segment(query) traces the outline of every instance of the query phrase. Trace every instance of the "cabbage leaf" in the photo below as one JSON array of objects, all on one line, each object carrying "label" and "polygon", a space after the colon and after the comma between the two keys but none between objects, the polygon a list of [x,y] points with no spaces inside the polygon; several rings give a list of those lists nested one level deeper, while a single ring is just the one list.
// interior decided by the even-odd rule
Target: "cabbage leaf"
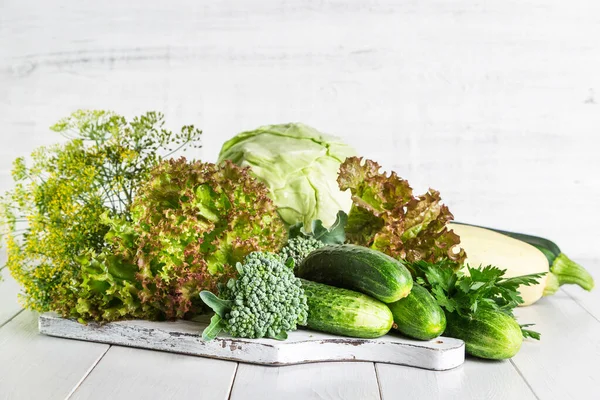
[{"label": "cabbage leaf", "polygon": [[251,167],[251,172],[269,187],[269,195],[274,202],[283,220],[290,226],[300,222],[306,229],[310,229],[312,220],[321,220],[324,226],[328,227],[334,223],[338,210],[348,212],[352,204],[349,193],[345,193],[339,190],[336,181],[339,166],[347,157],[355,155],[355,151],[339,139],[322,133],[311,127],[300,123],[290,123],[277,125],[264,126],[252,131],[243,132],[224,143],[219,156],[219,161],[230,160],[243,167]]}]

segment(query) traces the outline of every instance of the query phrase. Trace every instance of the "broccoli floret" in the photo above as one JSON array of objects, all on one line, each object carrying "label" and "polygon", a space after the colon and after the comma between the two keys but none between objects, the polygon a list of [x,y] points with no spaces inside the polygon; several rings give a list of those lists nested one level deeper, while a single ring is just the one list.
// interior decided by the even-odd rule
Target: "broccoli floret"
[{"label": "broccoli floret", "polygon": [[284,261],[291,257],[294,259],[294,265],[297,266],[305,259],[308,254],[317,249],[325,246],[325,243],[312,237],[303,237],[299,236],[289,240],[285,246],[281,250],[279,254]]},{"label": "broccoli floret", "polygon": [[222,328],[234,337],[255,338],[265,337],[279,339],[285,339],[288,331],[295,330],[298,325],[306,325],[308,309],[306,298],[299,279],[295,277],[291,269],[286,266],[278,255],[270,253],[254,252],[246,257],[243,263],[236,264],[240,276],[236,279],[231,279],[226,286],[220,286],[219,291],[220,299],[207,291],[201,292],[201,297],[205,303],[213,309],[217,314],[203,333],[203,337],[208,340],[214,338]]}]

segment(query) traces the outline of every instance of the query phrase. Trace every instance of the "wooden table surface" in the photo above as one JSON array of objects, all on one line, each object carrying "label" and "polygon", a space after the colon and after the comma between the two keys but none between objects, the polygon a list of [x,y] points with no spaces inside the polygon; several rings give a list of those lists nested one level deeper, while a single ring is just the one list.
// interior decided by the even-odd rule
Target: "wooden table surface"
[{"label": "wooden table surface", "polygon": [[[544,298],[533,306],[516,310],[520,322],[535,323],[542,336],[541,342],[526,340],[520,352],[511,360],[496,362],[468,358],[463,365],[453,370],[437,372],[401,366],[366,362],[320,363],[282,367],[268,367],[65,339],[44,336],[37,332],[37,313],[21,309],[16,300],[18,287],[3,268],[4,282],[0,283],[0,399],[211,399],[458,399],[462,400],[499,399],[597,399],[600,386],[600,374],[597,368],[600,357],[600,291],[586,292],[572,287],[561,289],[554,297]],[[579,260],[600,280],[600,262]]]},{"label": "wooden table surface", "polygon": [[[234,134],[266,124],[299,121],[344,138],[364,155],[399,173],[421,192],[430,187],[438,189],[458,220],[549,237],[600,279],[598,201],[600,194],[598,139],[600,120],[600,2],[593,0],[438,0],[416,1],[364,0],[250,0],[196,1],[111,0],[91,2],[76,0],[0,0],[0,194],[11,187],[10,170],[13,158],[28,155],[36,147],[62,140],[47,127],[78,108],[110,109],[130,117],[151,110],[164,111],[170,128],[192,123],[203,129],[203,148],[189,155],[209,161],[215,160],[222,143]],[[462,367],[446,372],[433,372],[397,366],[366,363],[338,363],[272,368],[38,336],[35,313],[21,310],[16,301],[17,286],[2,269],[5,281],[0,283],[0,399],[131,398],[405,399],[595,399],[600,398],[600,288],[590,294],[571,287],[518,312],[523,322],[535,322],[542,333],[542,342],[527,342],[512,361],[491,362],[469,359]]]}]

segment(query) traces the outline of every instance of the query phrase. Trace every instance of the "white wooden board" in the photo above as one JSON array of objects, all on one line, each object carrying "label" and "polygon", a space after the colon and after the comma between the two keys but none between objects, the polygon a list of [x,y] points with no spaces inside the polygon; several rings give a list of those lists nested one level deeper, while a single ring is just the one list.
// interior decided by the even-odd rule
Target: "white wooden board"
[{"label": "white wooden board", "polygon": [[0,327],[16,315],[21,309],[18,299],[19,287],[15,280],[10,275],[10,273],[7,268],[2,268],[0,271]]},{"label": "white wooden board", "polygon": [[386,364],[376,364],[380,387],[382,400],[411,399],[432,399],[455,400],[474,399],[497,400],[535,400],[536,396],[509,360],[501,361],[482,360],[469,356],[463,365],[449,371],[439,372]]},{"label": "white wooden board", "polygon": [[76,341],[67,341],[38,334],[37,328],[38,314],[30,311],[24,311],[0,329],[0,399],[30,400],[28,399],[65,400],[72,391],[90,372],[98,361],[108,350],[109,345]]},{"label": "white wooden board", "polygon": [[575,260],[587,269],[594,278],[595,282],[595,287],[590,293],[581,288],[575,285],[566,285],[561,287],[561,289],[593,316],[596,320],[600,321],[600,259],[595,260]]},{"label": "white wooden board", "polygon": [[[192,123],[204,129],[203,147],[195,156],[214,161],[223,142],[235,133],[269,123],[301,121],[342,137],[367,156],[398,172],[420,190],[438,188],[457,220],[547,236],[572,256],[597,257],[595,243],[600,242],[595,200],[600,198],[600,159],[597,155],[600,110],[600,2],[592,0],[530,0],[508,1],[464,0],[399,1],[297,0],[146,1],[2,0],[0,8],[0,178],[7,189],[13,157],[28,154],[37,146],[63,139],[47,127],[77,108],[107,108],[132,116],[150,109],[165,111],[169,128]],[[557,190],[570,202],[559,213],[555,201],[548,200]]]},{"label": "white wooden board", "polygon": [[357,339],[331,335],[305,330],[290,332],[288,340],[282,341],[267,339],[243,339],[224,336],[209,342],[202,341],[201,333],[207,323],[180,320],[172,322],[155,322],[134,320],[115,322],[102,325],[91,323],[84,325],[72,320],[64,319],[53,313],[41,314],[39,321],[40,332],[47,335],[157,350],[265,365],[287,365],[326,361],[369,361],[405,365],[435,370],[446,370],[456,367],[464,362],[464,343],[457,339],[441,337],[430,341],[417,341],[390,334],[377,339]]},{"label": "white wooden board", "polygon": [[174,399],[178,400],[197,399],[224,400],[228,399],[238,363],[197,357],[117,346],[112,346],[93,371],[74,392],[68,400],[97,399],[123,400],[138,399],[158,399],[163,400]]},{"label": "white wooden board", "polygon": [[597,399],[600,386],[600,374],[598,370],[598,363],[600,359],[600,322],[585,309],[578,304],[561,289],[556,295],[542,299],[532,306],[519,308],[514,311],[520,323],[535,323],[534,329],[541,333],[541,341],[527,340],[511,361],[527,381],[540,399]]},{"label": "white wooden board", "polygon": [[[378,383],[373,362],[341,362],[339,363],[319,363],[290,366],[283,368],[275,368],[263,366],[246,364],[239,364],[233,389],[231,393],[231,400],[257,400],[274,399],[297,400],[332,400],[336,399],[351,400],[380,400]],[[431,371],[420,370],[426,373]]]}]

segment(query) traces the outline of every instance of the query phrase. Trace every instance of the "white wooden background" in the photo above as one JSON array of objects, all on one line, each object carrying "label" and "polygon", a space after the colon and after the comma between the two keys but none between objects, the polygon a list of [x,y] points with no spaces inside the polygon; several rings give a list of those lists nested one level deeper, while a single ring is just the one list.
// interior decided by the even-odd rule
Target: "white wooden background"
[{"label": "white wooden background", "polygon": [[545,235],[560,244],[567,254],[596,259],[600,217],[596,210],[600,196],[600,2],[592,0],[439,0],[417,1],[368,0],[346,1],[310,0],[177,0],[160,2],[145,0],[82,1],[0,0],[0,177],[0,189],[4,189],[12,158],[29,153],[35,146],[56,142],[57,136],[46,128],[77,108],[108,108],[130,116],[152,109],[164,111],[172,128],[191,122],[204,129],[204,147],[196,156],[215,161],[222,142],[237,132],[271,123],[301,121],[342,137],[366,155],[397,171],[418,189],[437,188],[459,220]]},{"label": "white wooden background", "polygon": [[[46,127],[77,108],[107,108],[131,116],[150,110],[164,110],[171,128],[192,122],[204,130],[203,147],[195,156],[214,161],[223,141],[238,132],[269,123],[300,121],[346,139],[364,155],[394,169],[419,189],[438,188],[458,220],[543,235],[556,241],[567,254],[587,265],[600,280],[598,261],[600,181],[600,2],[589,0],[367,0],[345,1],[311,0],[176,0],[160,2],[147,0],[66,1],[0,0],[0,191],[10,187],[9,172],[12,159],[59,138]],[[571,288],[518,312],[524,319],[537,323],[544,336],[541,343],[528,343],[512,362],[492,363],[470,360],[462,367],[444,374],[378,364],[321,364],[284,368],[268,368],[37,336],[35,314],[21,310],[14,300],[18,287],[9,280],[0,284],[0,398],[174,398],[261,398],[265,392],[272,398],[387,398],[435,398],[578,399],[593,398],[600,384],[596,370],[600,356],[600,297]]]}]

